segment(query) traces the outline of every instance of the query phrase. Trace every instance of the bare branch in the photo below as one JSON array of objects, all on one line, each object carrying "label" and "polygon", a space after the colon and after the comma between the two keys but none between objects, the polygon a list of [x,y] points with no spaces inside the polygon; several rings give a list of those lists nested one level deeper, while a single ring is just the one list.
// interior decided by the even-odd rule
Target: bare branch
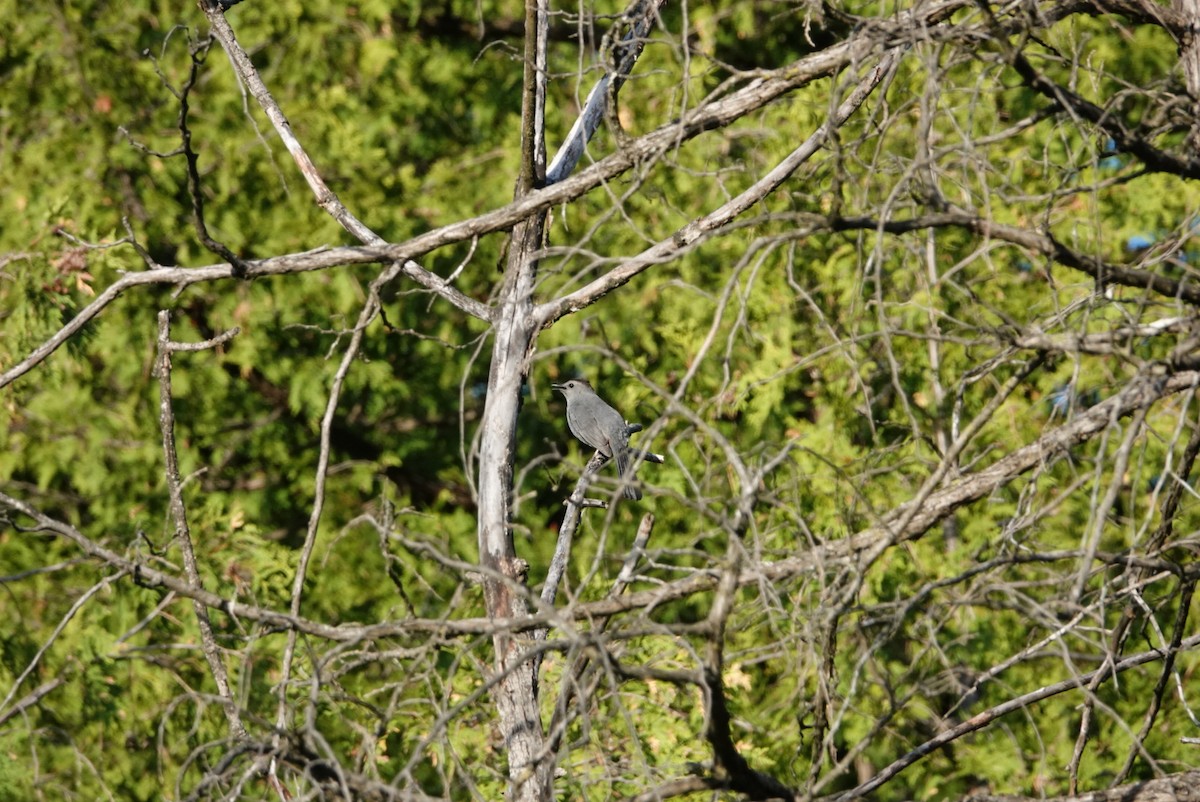
[{"label": "bare branch", "polygon": [[1182,300],[1192,305],[1200,305],[1200,284],[1188,278],[1176,279],[1146,270],[1113,263],[1072,250],[1047,233],[1034,231],[1002,223],[965,211],[952,211],[902,220],[882,220],[870,218],[836,218],[830,223],[833,230],[876,230],[892,233],[900,233],[934,227],[961,227],[977,234],[1015,244],[1091,276],[1101,285],[1120,285],[1149,289],[1165,297]]},{"label": "bare branch", "polygon": [[[1048,685],[1033,691],[1016,696],[1005,702],[973,716],[969,720],[951,728],[922,744],[886,767],[869,780],[848,791],[825,798],[842,802],[858,798],[880,787],[894,776],[926,755],[970,733],[983,728],[998,718],[1059,694],[1084,688],[1097,674],[1110,671],[1109,666],[1096,671]],[[1144,652],[1121,659],[1111,666],[1111,672],[1117,674],[1145,664],[1162,660],[1177,653],[1200,647],[1200,634],[1180,641],[1179,647],[1165,654],[1157,649]],[[991,797],[973,797],[977,800],[998,799]],[[1091,798],[1093,793],[1084,798]]]},{"label": "bare branch", "polygon": [[[706,707],[706,725],[705,736],[713,749],[715,777],[725,786],[754,800],[783,799],[794,796],[788,788],[773,777],[754,770],[738,750],[730,730],[730,714],[727,703],[723,675],[723,653],[726,623],[733,607],[733,598],[737,588],[740,559],[735,556],[732,565],[727,567],[717,588],[707,622],[710,629],[703,672]],[[733,556],[739,547],[734,541],[728,553]]]},{"label": "bare branch", "polygon": [[710,233],[718,231],[776,189],[819,149],[826,139],[856,111],[896,64],[901,51],[893,50],[884,54],[878,63],[837,108],[830,118],[772,170],[747,190],[709,214],[683,227],[672,235],[585,286],[567,295],[542,305],[535,312],[542,328],[548,327],[569,313],[584,308],[651,267],[678,257]]},{"label": "bare branch", "polygon": [[[1181,802],[1191,797],[1197,784],[1200,783],[1200,770],[1188,770],[1169,777],[1138,782],[1123,786],[1090,792],[1075,796],[1049,797],[1035,797],[1041,802]],[[1033,797],[982,794],[968,797],[965,802],[1032,802]]]},{"label": "bare branch", "polygon": [[[185,572],[190,585],[200,589],[203,585],[193,546],[183,494],[174,434],[175,422],[172,400],[171,375],[171,353],[176,350],[199,351],[195,344],[175,344],[170,339],[170,312],[163,310],[158,313],[158,325],[156,371],[160,392],[159,419],[165,462],[165,473],[170,501],[170,511],[176,539],[182,552]],[[231,690],[224,661],[213,631],[207,608],[202,602],[193,599],[193,607],[200,632],[202,649],[217,689],[233,737],[239,740],[247,736],[238,705]],[[218,340],[222,342],[233,336],[234,332],[227,332],[222,336],[202,345],[211,346]]]},{"label": "bare branch", "polygon": [[596,83],[588,94],[583,108],[546,172],[546,186],[552,185],[562,180],[572,172],[582,156],[588,143],[605,118],[610,91],[614,98],[631,71],[658,12],[667,0],[634,0],[622,16],[622,20],[629,23],[629,29],[622,35],[616,62]]}]

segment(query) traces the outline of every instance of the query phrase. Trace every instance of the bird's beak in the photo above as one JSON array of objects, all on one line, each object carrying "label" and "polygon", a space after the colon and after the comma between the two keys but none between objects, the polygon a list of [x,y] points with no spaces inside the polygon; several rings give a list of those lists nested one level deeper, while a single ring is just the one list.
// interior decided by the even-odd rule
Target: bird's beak
[{"label": "bird's beak", "polygon": [[553,383],[550,385],[552,389],[561,391],[565,389],[565,384]]}]

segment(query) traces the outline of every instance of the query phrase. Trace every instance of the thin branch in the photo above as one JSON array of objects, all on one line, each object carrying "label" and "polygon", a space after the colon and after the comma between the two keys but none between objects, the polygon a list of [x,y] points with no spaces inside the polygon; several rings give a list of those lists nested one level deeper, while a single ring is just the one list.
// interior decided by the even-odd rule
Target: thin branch
[{"label": "thin branch", "polygon": [[249,56],[240,45],[232,28],[218,5],[201,2],[200,6],[211,26],[212,33],[221,44],[237,74],[265,113],[288,150],[320,206],[359,241],[375,245],[382,244],[383,240],[352,214],[341,202],[334,191],[328,186],[296,136],[282,111],[258,73]]},{"label": "thin branch", "polygon": [[[705,737],[713,750],[714,774],[719,783],[754,800],[783,799],[793,797],[794,793],[774,777],[753,769],[738,750],[731,733],[731,717],[726,698],[723,680],[723,655],[726,624],[733,609],[740,570],[740,560],[735,557],[723,573],[715,594],[707,621],[709,628],[703,671],[705,709]],[[739,545],[731,541],[729,555],[736,555]]]},{"label": "thin branch", "polygon": [[[212,592],[194,586],[179,577],[150,567],[104,547],[81,533],[73,526],[45,515],[26,503],[0,491],[0,503],[32,519],[38,530],[58,534],[71,541],[86,554],[118,570],[118,576],[131,575],[138,583],[148,587],[162,587],[188,598],[200,601],[210,608],[218,609],[232,617],[255,621],[282,630],[292,629],[337,641],[358,639],[364,634],[361,627],[342,628],[305,620],[253,605],[242,604],[233,599],[225,599]],[[357,630],[357,634],[352,634],[351,630]]]},{"label": "thin branch", "polygon": [[[299,617],[308,566],[314,549],[325,502],[325,491],[330,457],[333,424],[344,382],[354,361],[358,356],[365,331],[381,307],[380,292],[401,270],[401,263],[394,263],[371,282],[367,297],[334,377],[321,422],[318,458],[314,481],[314,497],[305,537],[292,583],[289,613],[294,619]],[[298,635],[297,629],[290,629],[283,654],[276,721],[276,731],[284,732],[289,714],[288,694]]]},{"label": "thin branch", "polygon": [[[1193,157],[1179,157],[1153,146],[1147,138],[1128,128],[1124,122],[1113,110],[1101,108],[1068,89],[1052,81],[1037,71],[1023,53],[1012,46],[1002,33],[992,40],[1000,45],[1013,68],[1028,86],[1078,117],[1095,125],[1115,142],[1117,149],[1135,155],[1151,172],[1161,172],[1193,179],[1200,178],[1200,159]],[[989,3],[979,2],[979,6],[990,22],[995,23],[995,18]]]},{"label": "thin branch", "polygon": [[1007,795],[977,794],[967,797],[963,802],[1183,802],[1192,798],[1200,781],[1200,770],[1192,769],[1166,777],[1132,783],[1128,785],[1102,790],[1093,791],[1077,796],[1046,797],[1041,795],[1030,797]]},{"label": "thin branch", "polygon": [[0,704],[0,726],[4,725],[15,716],[21,715],[24,711],[40,702],[42,698],[48,695],[68,681],[66,676],[60,674],[29,693],[6,709]]},{"label": "thin branch", "polygon": [[713,778],[705,776],[693,776],[675,779],[643,792],[632,798],[631,802],[659,802],[675,797],[689,795],[708,790],[718,790],[723,787],[721,783]]},{"label": "thin branch", "polygon": [[1124,764],[1114,777],[1112,785],[1117,785],[1126,779],[1138,755],[1144,747],[1144,743],[1162,707],[1162,701],[1168,685],[1175,674],[1175,659],[1188,620],[1195,588],[1195,581],[1184,582],[1180,596],[1170,644],[1167,648],[1168,654],[1160,670],[1159,676],[1150,698],[1151,702],[1145,713],[1142,726],[1129,750]]},{"label": "thin branch", "polygon": [[[291,128],[285,116],[248,56],[239,43],[220,6],[201,2],[201,7],[212,26],[212,31],[227,53],[236,72],[266,114],[290,153],[313,193],[319,206],[356,238],[368,246],[383,246],[387,242],[350,212],[324,180]],[[490,317],[490,309],[450,286],[446,280],[427,270],[408,257],[394,257],[404,275],[421,285],[433,290],[440,296],[464,311],[485,320]],[[234,270],[235,275],[246,271]]]},{"label": "thin branch", "polygon": [[548,327],[566,315],[592,304],[608,293],[650,268],[680,256],[709,234],[720,230],[775,190],[817,151],[831,134],[853,114],[898,62],[902,51],[895,49],[885,53],[877,64],[821,126],[773,169],[748,189],[710,213],[684,226],[675,233],[579,289],[538,307],[535,314],[542,328]]},{"label": "thin branch", "polygon": [[[550,606],[554,605],[558,589],[569,561],[570,547],[581,520],[581,510],[585,506],[583,497],[591,480],[607,460],[598,450],[589,461],[579,478],[571,495],[566,501],[566,511],[560,526],[555,548],[543,587],[541,598],[543,604]],[[544,638],[548,630],[536,630],[534,638]]]},{"label": "thin branch", "polygon": [[123,578],[128,572],[121,570],[116,573],[105,577],[81,594],[72,604],[46,640],[39,648],[27,665],[13,682],[8,692],[0,703],[0,716],[7,718],[7,709],[21,685],[39,665],[42,659],[60,635],[83,607],[99,593]]},{"label": "thin branch", "polygon": [[1138,339],[1157,336],[1167,333],[1185,333],[1195,324],[1195,318],[1175,316],[1136,325],[1118,326],[1110,330],[1085,333],[1070,332],[1051,335],[1037,328],[1014,335],[1001,331],[1001,336],[1011,340],[1012,344],[1020,348],[1055,353],[1079,355],[1085,354],[1106,356],[1111,355],[1119,356],[1138,366],[1144,365],[1144,361],[1133,353],[1130,344]]},{"label": "thin branch", "polygon": [[[1146,551],[1151,555],[1159,553],[1173,537],[1176,518],[1185,490],[1190,489],[1187,483],[1197,459],[1200,455],[1200,419],[1193,422],[1193,431],[1185,448],[1177,471],[1181,479],[1170,483],[1162,504],[1160,524],[1148,540]],[[1200,414],[1200,403],[1196,411]]]},{"label": "thin branch", "polygon": [[547,170],[546,186],[557,183],[565,178],[574,170],[592,137],[604,119],[610,94],[615,98],[641,53],[646,38],[665,0],[634,0],[621,17],[630,26],[614,49],[615,62],[596,83],[588,94],[583,108]]},{"label": "thin branch", "polygon": [[180,133],[181,151],[185,158],[188,192],[191,199],[194,225],[199,239],[206,248],[231,264],[234,276],[245,278],[246,267],[244,262],[225,245],[212,237],[207,226],[204,209],[204,198],[198,165],[199,157],[192,145],[192,133],[189,123],[191,93],[197,82],[200,67],[204,64],[212,39],[205,39],[199,42],[189,42],[190,67],[188,76],[176,94],[179,101],[179,113],[177,123]]},{"label": "thin branch", "polygon": [[[573,699],[590,700],[602,680],[589,651],[585,651],[575,657],[570,667],[564,672],[563,689],[558,698],[548,728],[547,751],[557,752],[571,722],[579,712],[579,706],[572,708],[571,703]],[[646,513],[642,518],[633,544],[614,583],[608,594],[610,598],[624,593],[632,581],[637,563],[641,558],[653,528],[654,516]],[[594,629],[592,636],[597,639],[605,633],[613,619],[604,617]],[[616,664],[616,655],[611,655],[608,664]],[[569,505],[569,510],[576,506]]]},{"label": "thin branch", "polygon": [[[229,263],[197,267],[167,267],[124,274],[25,358],[0,375],[0,389],[26,374],[52,354],[126,291],[138,286],[167,285],[185,288],[193,285],[237,277],[234,269]],[[257,278],[317,271],[339,266],[387,262],[393,258],[377,247],[323,248],[246,262],[246,278]],[[435,274],[428,274],[426,288],[468,313],[485,320],[489,318],[491,312],[488,306],[464,295]]]},{"label": "thin branch", "polygon": [[1174,279],[1146,270],[1104,261],[1100,258],[1080,253],[1067,247],[1050,234],[1001,223],[965,210],[953,210],[901,220],[862,217],[834,218],[828,222],[833,231],[868,230],[890,233],[904,233],[928,228],[959,227],[977,234],[1017,245],[1091,276],[1102,286],[1121,285],[1151,290],[1165,297],[1181,300],[1192,305],[1200,305],[1200,283],[1187,279]]},{"label": "thin branch", "polygon": [[1165,659],[1178,653],[1200,647],[1200,634],[1181,640],[1178,646],[1165,652],[1155,649],[1124,658],[1111,666],[1045,686],[1018,696],[977,714],[967,721],[948,729],[912,750],[883,769],[867,781],[847,791],[824,798],[838,802],[848,802],[870,793],[925,756],[969,734],[985,727],[1001,717],[1062,693],[1085,688],[1098,673],[1111,671],[1114,675],[1145,664]]},{"label": "thin branch", "polygon": [[[183,484],[180,476],[174,431],[175,420],[172,402],[171,369],[171,353],[175,350],[195,351],[228,340],[236,334],[236,330],[227,332],[220,337],[201,344],[180,344],[177,349],[170,339],[170,314],[166,309],[158,312],[158,327],[156,369],[160,392],[159,419],[165,462],[165,474],[169,497],[169,513],[174,526],[174,536],[180,545],[185,571],[189,584],[198,588],[204,587],[193,547],[182,490]],[[222,654],[213,632],[207,606],[194,598],[192,603],[200,633],[201,648],[212,674],[232,735],[236,740],[248,737],[236,700],[232,694]]]}]

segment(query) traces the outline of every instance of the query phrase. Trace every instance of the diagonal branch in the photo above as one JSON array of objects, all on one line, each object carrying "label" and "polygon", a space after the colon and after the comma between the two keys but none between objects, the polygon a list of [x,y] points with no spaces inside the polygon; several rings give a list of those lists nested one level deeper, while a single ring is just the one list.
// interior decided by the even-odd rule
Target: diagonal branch
[{"label": "diagonal branch", "polygon": [[[335,266],[400,261],[407,277],[479,320],[491,321],[494,313],[489,305],[467,296],[438,275],[423,269],[410,260],[444,246],[511,228],[518,223],[553,206],[572,201],[608,181],[705,132],[723,128],[792,91],[862,60],[870,53],[871,41],[857,38],[808,55],[778,69],[763,74],[740,89],[688,112],[684,117],[629,142],[627,146],[573,176],[544,189],[528,193],[505,206],[475,217],[442,226],[399,244],[360,247],[322,248],[314,251],[246,262],[245,277],[252,278],[325,269]],[[0,388],[12,383],[44,360],[128,288],[141,285],[168,284],[184,287],[197,283],[237,277],[236,269],[227,264],[198,267],[170,267],[124,275],[22,361],[0,375]],[[217,38],[232,48],[230,56],[262,105],[299,164],[311,164],[286,121],[220,12],[204,5]],[[966,4],[966,0],[952,0],[902,12],[881,33],[899,36],[915,27],[928,32]],[[304,174],[320,200],[327,190],[314,168]]]},{"label": "diagonal branch", "polygon": [[967,797],[966,802],[1098,802],[1179,802],[1192,798],[1200,782],[1200,769],[1193,769],[1165,777],[1137,782],[1127,785],[1089,792],[1079,796],[1046,797],[1042,796],[1030,797],[983,794]]},{"label": "diagonal branch", "polygon": [[[743,573],[744,583],[774,582],[819,569],[834,561],[850,559],[864,552],[874,552],[891,544],[920,538],[939,522],[959,508],[985,497],[1015,477],[1052,460],[1102,431],[1113,421],[1124,417],[1165,397],[1200,385],[1200,372],[1190,371],[1168,376],[1147,376],[1133,382],[1121,392],[1081,413],[1067,423],[1048,432],[1038,439],[976,472],[962,475],[958,480],[931,494],[919,506],[910,501],[899,505],[886,515],[881,523],[843,539],[830,541],[786,559],[763,563],[760,568],[747,568]],[[718,578],[712,573],[702,573],[663,587],[597,601],[579,607],[574,612],[577,617],[603,617],[637,609],[650,608],[715,587]]]},{"label": "diagonal branch", "polygon": [[[352,365],[357,357],[365,331],[381,308],[380,292],[383,287],[393,279],[402,268],[399,263],[394,263],[371,282],[366,302],[361,310],[349,342],[334,377],[321,421],[318,460],[314,482],[314,497],[303,545],[301,549],[292,583],[289,613],[294,619],[299,617],[308,567],[316,542],[318,530],[324,508],[331,450],[333,424],[343,385]],[[278,685],[279,693],[276,721],[276,732],[284,732],[288,714],[288,692],[298,637],[298,631],[292,628],[288,633],[281,669],[282,678]]]},{"label": "diagonal branch", "polygon": [[547,327],[566,315],[589,305],[653,266],[678,257],[707,235],[719,230],[774,191],[819,149],[830,135],[854,113],[897,63],[902,51],[894,48],[886,52],[877,64],[824,123],[771,171],[748,189],[714,211],[686,225],[673,234],[580,289],[540,306],[535,312],[542,328]]},{"label": "diagonal branch", "polygon": [[225,50],[235,71],[257,101],[281,138],[321,207],[358,240],[368,244],[379,244],[384,241],[350,212],[326,183],[291,128],[290,124],[255,68],[249,56],[241,46],[221,7],[217,3],[201,0],[200,6],[212,28],[212,32]]},{"label": "diagonal branch", "polygon": [[199,157],[192,145],[192,131],[189,123],[191,94],[198,80],[200,68],[206,59],[212,40],[207,38],[200,42],[189,42],[191,63],[187,78],[175,94],[179,102],[179,112],[177,123],[180,132],[181,146],[179,150],[185,158],[188,190],[191,199],[193,214],[193,225],[202,244],[210,251],[231,264],[237,277],[245,277],[245,263],[223,243],[213,238],[208,229],[204,208],[204,198],[199,169]]},{"label": "diagonal branch", "polygon": [[[198,267],[164,267],[124,274],[27,356],[0,375],[0,389],[22,377],[51,355],[129,289],[142,286],[171,285],[182,289],[197,284],[239,277],[236,270],[230,263]],[[343,248],[319,248],[314,250],[247,262],[245,277],[254,278],[312,272],[339,266],[387,262],[395,258],[375,247],[347,247]],[[435,293],[480,320],[490,319],[491,311],[487,305],[464,295],[439,276],[429,273],[415,279]]]},{"label": "diagonal branch", "polygon": [[634,0],[622,18],[631,22],[631,27],[614,49],[615,61],[612,69],[599,79],[587,96],[583,108],[547,170],[546,186],[557,183],[569,175],[578,163],[588,143],[604,119],[610,94],[614,98],[631,71],[658,12],[667,0]]},{"label": "diagonal branch", "polygon": [[1089,275],[1102,285],[1119,285],[1141,288],[1194,305],[1200,305],[1200,283],[1185,278],[1177,280],[1146,270],[1114,263],[1070,249],[1049,233],[995,222],[966,210],[951,211],[898,220],[866,217],[833,218],[828,222],[833,231],[874,230],[897,234],[932,228],[959,227],[979,235],[1011,243],[1050,258],[1061,264]]},{"label": "diagonal branch", "polygon": [[[291,128],[289,123],[247,54],[237,40],[234,32],[218,3],[201,0],[201,7],[212,27],[213,34],[222,45],[239,77],[246,85],[265,113],[289,151],[313,193],[319,206],[356,238],[367,245],[382,246],[386,241],[350,212],[324,180]],[[462,310],[485,320],[491,316],[487,307],[448,286],[446,282],[408,257],[398,257],[402,271],[407,277],[436,292],[443,298]]]},{"label": "diagonal branch", "polygon": [[1166,651],[1154,649],[1131,656],[1092,672],[1053,683],[1016,697],[980,713],[960,724],[938,734],[895,761],[865,782],[848,791],[825,798],[838,802],[859,799],[880,787],[902,771],[929,754],[969,734],[985,727],[1001,717],[1057,695],[1087,686],[1098,673],[1110,671],[1115,674],[1146,664],[1174,657],[1178,653],[1200,647],[1200,635],[1194,635],[1179,642],[1177,646]]},{"label": "diagonal branch", "polygon": [[1155,147],[1145,138],[1130,130],[1118,115],[1087,100],[1069,89],[1054,82],[1036,70],[1026,56],[1008,42],[989,4],[984,1],[977,4],[997,34],[994,39],[1000,46],[1013,68],[1028,86],[1072,114],[1095,125],[1113,139],[1118,150],[1134,154],[1151,172],[1162,172],[1195,179],[1200,177],[1200,159],[1193,156],[1179,157]]},{"label": "diagonal branch", "polygon": [[[6,710],[25,680],[36,670],[44,656],[80,610],[98,594],[123,579],[127,572],[123,570],[113,575],[103,577],[94,585],[76,598],[47,639],[38,649],[24,669],[13,681],[9,691],[0,703],[0,719],[7,719],[14,711]],[[18,702],[17,707],[28,706],[54,688],[47,682]]]}]

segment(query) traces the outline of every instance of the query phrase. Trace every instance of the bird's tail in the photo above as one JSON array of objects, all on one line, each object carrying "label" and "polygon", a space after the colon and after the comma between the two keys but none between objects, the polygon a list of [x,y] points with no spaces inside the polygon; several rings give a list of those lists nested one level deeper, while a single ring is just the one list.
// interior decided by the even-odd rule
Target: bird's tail
[{"label": "bird's tail", "polygon": [[620,477],[628,482],[624,490],[624,494],[627,499],[638,500],[642,499],[642,494],[640,490],[634,482],[634,477],[629,465],[629,453],[628,449],[617,449],[616,457],[618,472]]}]

